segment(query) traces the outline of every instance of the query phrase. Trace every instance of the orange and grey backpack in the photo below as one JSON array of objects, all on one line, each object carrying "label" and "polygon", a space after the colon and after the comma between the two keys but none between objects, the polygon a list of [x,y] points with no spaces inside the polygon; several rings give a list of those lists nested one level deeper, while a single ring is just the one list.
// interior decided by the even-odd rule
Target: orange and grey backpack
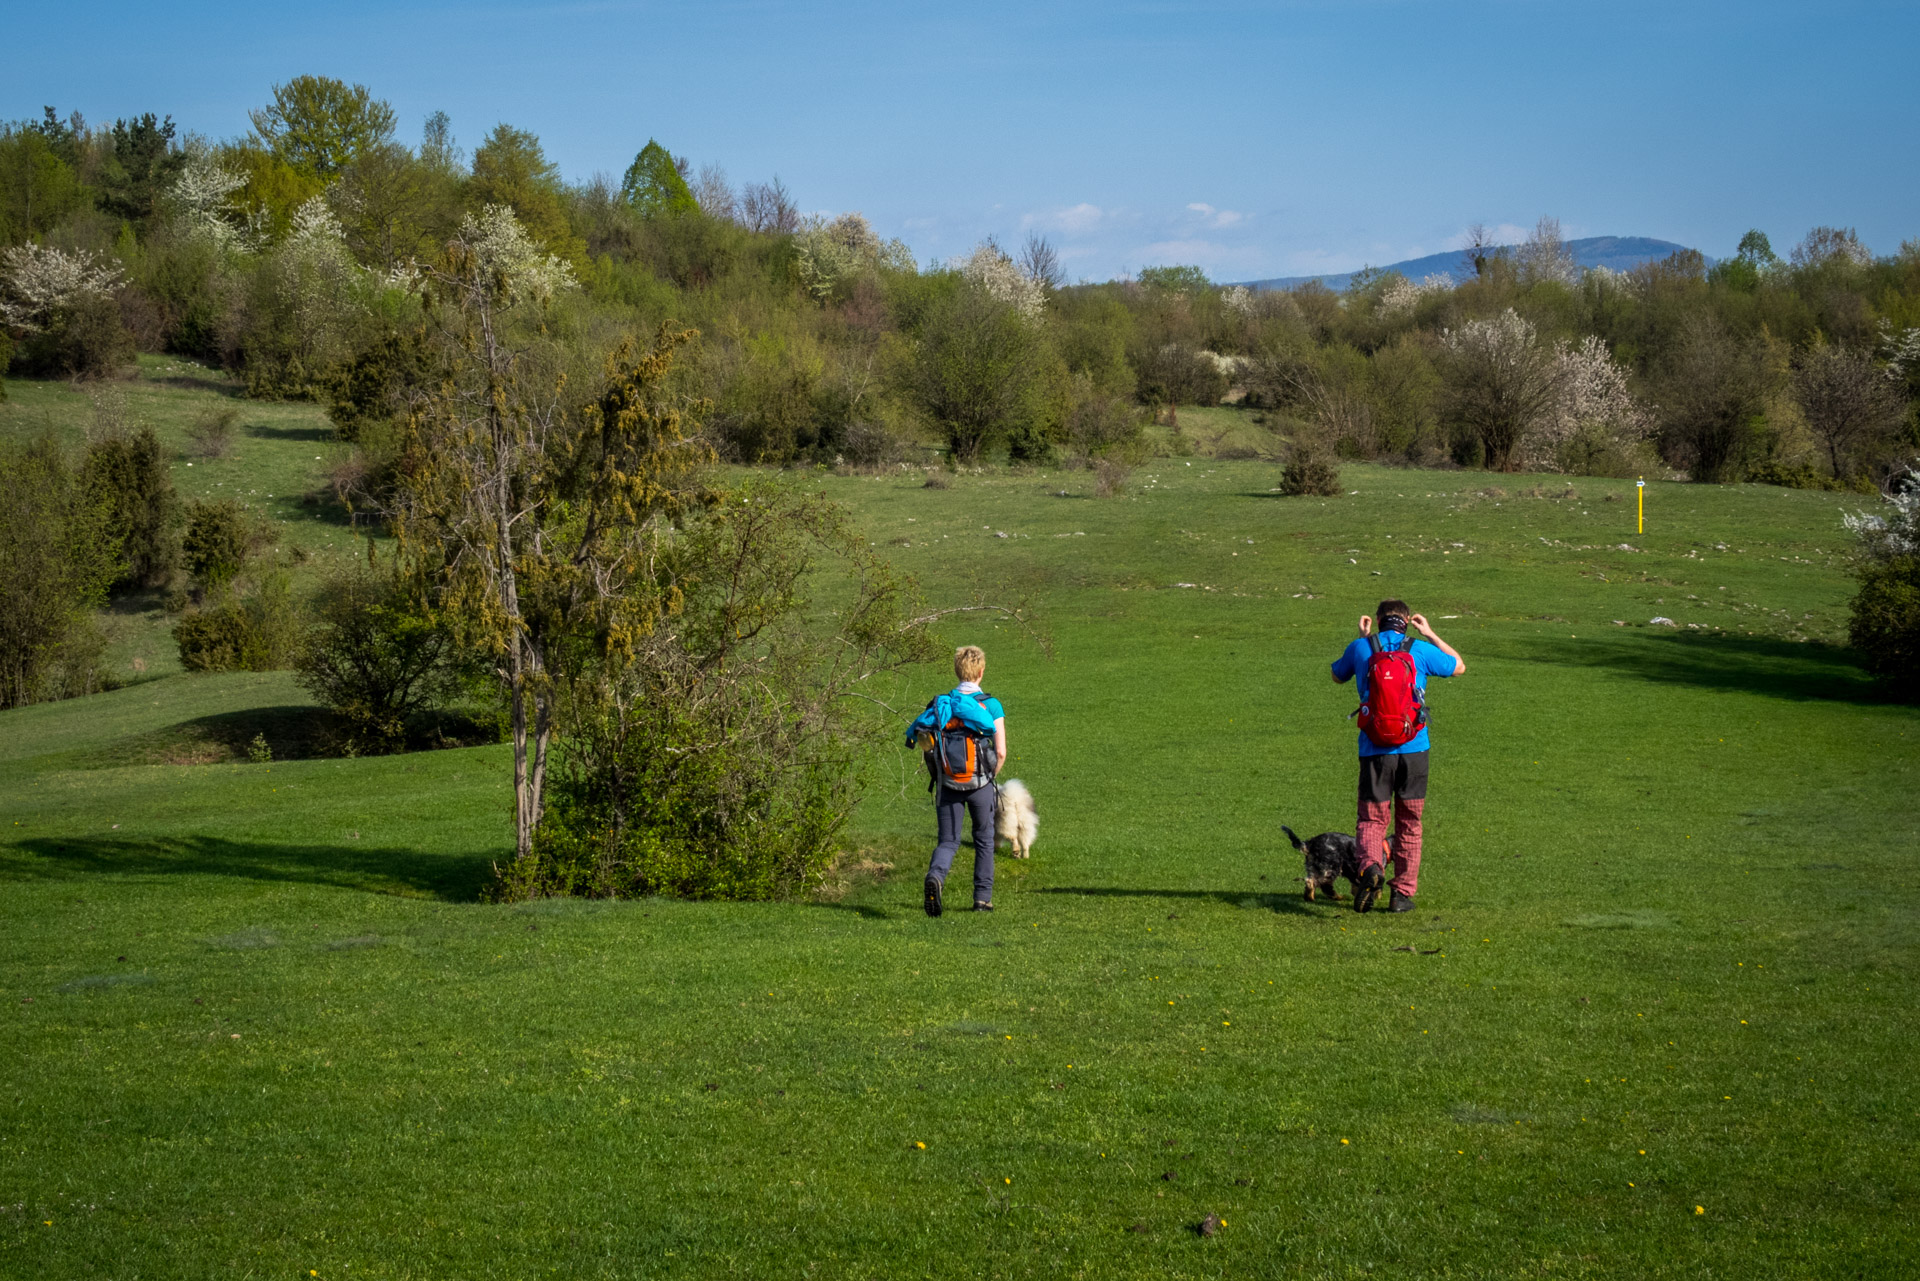
[{"label": "orange and grey backpack", "polygon": [[930,772],[929,791],[937,783],[951,791],[970,791],[992,783],[997,765],[994,724],[985,707],[991,697],[983,692],[964,694],[957,690],[934,698],[907,730],[907,743],[920,745],[925,752]]}]

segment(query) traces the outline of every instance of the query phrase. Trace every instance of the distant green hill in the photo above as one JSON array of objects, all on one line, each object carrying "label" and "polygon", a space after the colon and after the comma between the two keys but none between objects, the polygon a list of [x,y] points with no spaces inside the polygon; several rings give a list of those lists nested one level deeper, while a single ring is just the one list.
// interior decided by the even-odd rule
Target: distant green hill
[{"label": "distant green hill", "polygon": [[[1615,271],[1626,271],[1647,261],[1661,259],[1688,248],[1677,243],[1648,237],[1601,236],[1568,241],[1567,246],[1582,269],[1604,266]],[[1458,281],[1469,271],[1464,265],[1461,251],[1453,250],[1385,265],[1381,270],[1397,272],[1417,282],[1432,274],[1448,274]],[[1254,289],[1283,289],[1316,280],[1337,292],[1346,289],[1356,272],[1290,277],[1241,282]],[[1510,251],[1518,246],[1503,246]]]}]

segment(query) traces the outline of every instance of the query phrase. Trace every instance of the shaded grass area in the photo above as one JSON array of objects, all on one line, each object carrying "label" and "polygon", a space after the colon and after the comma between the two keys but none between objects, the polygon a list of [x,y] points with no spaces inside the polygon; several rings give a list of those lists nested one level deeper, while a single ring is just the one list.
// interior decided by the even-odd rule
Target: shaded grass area
[{"label": "shaded grass area", "polygon": [[[121,763],[180,726],[299,714],[286,677],[180,677],[0,718],[0,1056],[0,1273],[23,1275],[739,1276],[1894,1276],[1912,1255],[1920,1111],[1902,1085],[1915,1031],[1914,710],[1878,703],[1837,642],[1848,588],[1832,496],[1652,485],[1653,534],[1622,531],[1631,484],[1577,481],[1576,497],[1488,498],[1489,478],[1349,468],[1353,497],[1272,501],[1270,467],[1143,467],[1129,499],[1061,502],[1077,473],[961,477],[945,492],[894,481],[816,477],[939,593],[1031,592],[1056,645],[1051,662],[1011,628],[976,630],[1043,820],[1033,861],[1001,860],[996,913],[924,918],[917,889],[929,822],[918,759],[883,751],[855,840],[863,852],[831,903],[477,902],[492,862],[510,851],[505,751],[497,746],[391,758],[184,766]],[[1352,828],[1351,696],[1324,675],[1357,615],[1388,591],[1408,596],[1471,660],[1466,678],[1434,684],[1435,766],[1419,911],[1389,918],[1300,901],[1298,860],[1277,829]]]}]

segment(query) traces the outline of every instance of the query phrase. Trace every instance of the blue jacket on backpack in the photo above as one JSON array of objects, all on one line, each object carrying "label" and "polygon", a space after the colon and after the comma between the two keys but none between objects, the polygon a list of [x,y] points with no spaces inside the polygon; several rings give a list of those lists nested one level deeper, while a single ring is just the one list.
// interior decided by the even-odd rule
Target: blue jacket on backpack
[{"label": "blue jacket on backpack", "polygon": [[906,728],[905,745],[912,746],[921,734],[932,735],[950,720],[957,717],[970,731],[988,736],[994,733],[994,712],[997,701],[957,689],[939,696]]}]

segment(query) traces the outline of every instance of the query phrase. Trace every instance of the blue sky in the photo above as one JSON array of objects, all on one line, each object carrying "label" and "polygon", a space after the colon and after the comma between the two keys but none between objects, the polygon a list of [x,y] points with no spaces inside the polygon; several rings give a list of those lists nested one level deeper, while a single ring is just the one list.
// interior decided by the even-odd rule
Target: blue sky
[{"label": "blue sky", "polygon": [[1567,235],[1650,234],[1725,255],[1749,226],[1767,231],[1781,252],[1815,223],[1854,226],[1877,253],[1920,235],[1919,5],[1911,3],[1689,3],[1401,2],[903,5],[744,3],[425,4],[391,3],[9,5],[0,117],[37,116],[44,103],[100,120],[151,109],[213,138],[240,135],[273,83],[307,71],[365,83],[396,106],[410,142],[429,111],[445,109],[468,149],[501,120],[536,132],[570,179],[620,173],[650,135],[696,164],[719,162],[736,182],[780,175],[806,211],[859,210],[926,260],[964,253],[989,233],[1012,245],[1037,227],[1060,247],[1071,277],[1103,279],[1157,264],[1196,263],[1220,281],[1353,269],[1453,247],[1469,222],[1528,227],[1543,213],[1560,217]]}]

